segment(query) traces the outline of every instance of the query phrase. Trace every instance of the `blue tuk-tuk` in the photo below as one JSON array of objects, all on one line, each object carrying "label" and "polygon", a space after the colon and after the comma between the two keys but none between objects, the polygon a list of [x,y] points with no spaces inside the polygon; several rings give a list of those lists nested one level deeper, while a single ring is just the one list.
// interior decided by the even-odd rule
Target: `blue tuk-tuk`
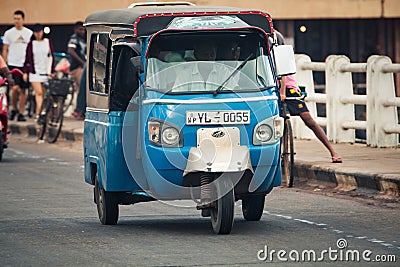
[{"label": "blue tuk-tuk", "polygon": [[193,200],[203,217],[210,217],[214,232],[220,234],[230,233],[234,219],[234,203],[240,199],[244,218],[249,221],[258,221],[262,217],[265,195],[281,183],[280,158],[280,141],[283,131],[283,120],[279,115],[279,91],[277,85],[277,77],[294,73],[293,48],[285,46],[273,46],[275,38],[272,21],[268,14],[258,11],[228,7],[195,6],[188,2],[154,3],[132,4],[128,9],[111,10],[90,14],[85,21],[88,37],[87,92],[87,105],[84,132],[85,181],[94,186],[94,200],[97,205],[99,218],[102,224],[116,224],[119,216],[119,206],[155,200]]}]

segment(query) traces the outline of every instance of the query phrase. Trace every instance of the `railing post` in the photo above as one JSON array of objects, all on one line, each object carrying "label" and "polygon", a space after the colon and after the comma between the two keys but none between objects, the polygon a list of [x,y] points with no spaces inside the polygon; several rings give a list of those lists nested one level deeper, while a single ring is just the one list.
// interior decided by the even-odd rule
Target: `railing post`
[{"label": "railing post", "polygon": [[367,102],[366,109],[367,124],[366,137],[366,141],[368,146],[377,147],[377,138],[375,130],[375,125],[377,120],[379,120],[379,113],[376,113],[375,101],[377,97],[379,90],[374,89],[378,87],[378,81],[374,74],[375,70],[373,70],[374,63],[380,56],[375,55],[368,57],[367,64],[366,87]]},{"label": "railing post", "polygon": [[[306,87],[307,96],[311,96],[315,94],[313,75],[313,71],[308,69],[302,68],[305,64],[311,64],[311,59],[308,55],[302,54],[295,54],[297,71],[295,77],[298,83],[298,85]],[[312,139],[316,138],[314,134],[303,122],[299,116],[293,117],[292,115],[291,120],[293,124],[293,130],[295,138],[306,139]],[[317,108],[315,102],[307,102],[307,106],[310,112],[310,114],[313,118],[317,118]]]},{"label": "railing post", "polygon": [[327,117],[327,135],[329,140],[335,143],[347,142],[354,143],[355,141],[355,129],[344,129],[342,125],[346,122],[354,122],[355,120],[354,104],[343,104],[341,101],[341,97],[346,96],[353,96],[353,85],[351,72],[342,71],[340,67],[350,64],[350,61],[348,57],[341,55],[332,55],[327,57],[326,62],[326,89],[327,99],[326,103]]},{"label": "railing post", "polygon": [[375,104],[367,110],[367,118],[372,121],[370,139],[368,144],[372,146],[383,147],[397,147],[398,143],[398,134],[389,134],[384,131],[385,127],[399,124],[398,123],[397,107],[393,106],[385,106],[383,103],[388,99],[393,99],[396,97],[395,93],[393,72],[385,73],[383,70],[384,65],[393,64],[390,58],[386,56],[372,56],[368,58],[367,77],[367,95],[370,94],[375,99],[369,99],[368,103],[374,101]]}]

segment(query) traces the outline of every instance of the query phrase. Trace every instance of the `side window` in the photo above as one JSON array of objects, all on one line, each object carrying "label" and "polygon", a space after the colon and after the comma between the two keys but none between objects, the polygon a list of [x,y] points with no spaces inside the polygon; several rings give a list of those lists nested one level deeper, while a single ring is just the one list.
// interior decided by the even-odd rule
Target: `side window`
[{"label": "side window", "polygon": [[130,47],[126,46],[115,46],[113,53],[113,72],[111,85],[110,102],[110,110],[124,111],[128,108],[129,101],[137,90],[138,90],[139,84],[137,71],[129,60],[133,57],[138,55]]},{"label": "side window", "polygon": [[107,33],[92,33],[90,41],[90,52],[91,50],[89,65],[89,77],[92,77],[89,81],[89,86],[90,92],[95,92],[104,94],[108,94],[109,84],[108,80],[109,74],[109,56],[110,40]]}]

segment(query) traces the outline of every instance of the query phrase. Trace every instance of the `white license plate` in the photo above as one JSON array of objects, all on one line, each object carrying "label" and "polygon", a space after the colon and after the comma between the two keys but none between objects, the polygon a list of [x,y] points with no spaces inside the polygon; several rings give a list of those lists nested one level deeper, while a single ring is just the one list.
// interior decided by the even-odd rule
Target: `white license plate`
[{"label": "white license plate", "polygon": [[250,124],[250,110],[225,110],[223,111],[186,111],[186,125],[222,125],[243,124]]}]

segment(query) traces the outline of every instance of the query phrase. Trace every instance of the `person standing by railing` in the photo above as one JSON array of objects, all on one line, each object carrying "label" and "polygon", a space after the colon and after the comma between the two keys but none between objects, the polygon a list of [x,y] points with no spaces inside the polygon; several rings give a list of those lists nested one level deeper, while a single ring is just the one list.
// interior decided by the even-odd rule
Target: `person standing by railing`
[{"label": "person standing by railing", "polygon": [[[319,125],[312,117],[304,101],[299,99],[287,99],[286,104],[290,115],[294,116],[298,116],[302,119],[306,126],[312,130],[316,136],[330,152],[332,163],[342,163],[342,159],[334,149],[330,143],[324,131]],[[301,91],[298,86],[297,82],[293,76],[291,75],[282,77],[280,84],[280,90],[281,100],[285,101],[286,97],[295,98],[301,97]],[[278,45],[284,45],[284,39],[281,33],[276,32]]]},{"label": "person standing by railing", "polygon": [[54,50],[53,45],[50,39],[44,37],[44,29],[43,25],[39,24],[35,24],[32,28],[33,32],[33,36],[27,46],[25,60],[23,68],[24,73],[23,78],[25,82],[30,82],[35,92],[36,110],[36,121],[39,117],[42,106],[45,89],[44,84],[48,79],[48,75],[54,73],[54,61],[53,56]]}]

